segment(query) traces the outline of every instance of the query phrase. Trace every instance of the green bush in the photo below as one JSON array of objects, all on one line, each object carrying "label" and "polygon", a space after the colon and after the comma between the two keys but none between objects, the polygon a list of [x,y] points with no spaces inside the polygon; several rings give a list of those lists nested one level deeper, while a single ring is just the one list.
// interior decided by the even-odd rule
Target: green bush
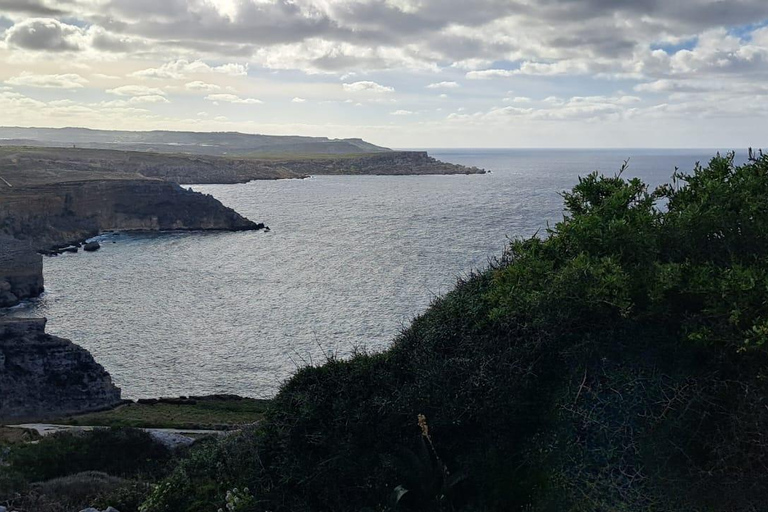
[{"label": "green bush", "polygon": [[124,428],[106,429],[96,429],[91,432],[61,432],[44,438],[37,443],[13,446],[7,457],[8,470],[22,475],[29,482],[42,481],[86,471],[101,471],[111,475],[124,477],[160,475],[165,464],[171,457],[170,451],[144,431]]},{"label": "green bush", "polygon": [[[768,431],[768,348],[768,158],[761,156],[736,168],[732,154],[673,177],[673,183],[651,191],[639,180],[589,175],[563,197],[568,215],[542,238],[515,241],[497,264],[460,282],[401,334],[388,351],[302,369],[281,388],[261,426],[201,450],[176,469],[144,505],[147,512],[222,509],[227,489],[248,487],[253,511],[478,510],[760,511],[768,500],[768,451],[763,434]],[[429,441],[417,420],[423,414],[429,426]]]}]

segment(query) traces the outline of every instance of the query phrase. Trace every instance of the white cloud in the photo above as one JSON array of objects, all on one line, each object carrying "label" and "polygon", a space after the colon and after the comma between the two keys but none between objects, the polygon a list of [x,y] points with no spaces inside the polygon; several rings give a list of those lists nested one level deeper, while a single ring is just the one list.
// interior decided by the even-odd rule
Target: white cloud
[{"label": "white cloud", "polygon": [[169,103],[169,100],[163,96],[159,95],[147,95],[143,96],[138,96],[132,97],[129,101],[134,104],[145,103]]},{"label": "white cloud", "polygon": [[194,82],[189,82],[185,84],[185,88],[189,90],[196,91],[210,92],[219,90],[222,88],[215,84],[208,83],[201,81],[192,81]]},{"label": "white cloud", "polygon": [[407,116],[412,115],[415,113],[414,112],[407,110],[397,110],[392,112],[391,111],[391,115],[398,116]]},{"label": "white cloud", "polygon": [[157,95],[162,96],[166,94],[162,89],[138,85],[127,85],[107,90],[106,92],[112,94],[120,96],[152,96]]},{"label": "white cloud", "polygon": [[452,89],[459,88],[461,85],[454,81],[443,81],[441,82],[432,83],[426,86],[426,88],[431,89]]},{"label": "white cloud", "polygon": [[529,103],[533,100],[531,98],[527,97],[517,96],[519,97],[510,97],[504,98],[503,102],[512,103]]},{"label": "white cloud", "polygon": [[191,61],[184,59],[168,62],[157,68],[149,68],[132,73],[131,76],[140,78],[157,79],[181,79],[190,75],[199,74],[216,73],[234,76],[243,76],[247,75],[248,66],[243,64],[229,63],[217,66],[212,66],[200,60]]},{"label": "white cloud", "polygon": [[66,73],[68,74],[43,75],[38,75],[27,72],[22,72],[21,74],[8,79],[5,83],[15,86],[45,88],[72,89],[82,88],[89,81],[78,74]]},{"label": "white cloud", "polygon": [[391,93],[395,91],[394,87],[384,86],[372,81],[360,81],[352,83],[343,83],[343,89],[348,92],[357,92],[386,93]]},{"label": "white cloud", "polygon": [[212,94],[205,97],[205,99],[210,101],[217,102],[221,102],[237,104],[250,104],[248,105],[262,104],[262,101],[254,98],[242,98],[236,95],[232,94]]},{"label": "white cloud", "polygon": [[92,75],[95,79],[96,78],[107,80],[118,80],[122,78],[122,77],[114,75],[104,74],[99,73],[95,73]]},{"label": "white cloud", "polygon": [[473,80],[482,80],[494,78],[506,77],[510,77],[514,75],[514,73],[512,70],[500,69],[485,69],[487,70],[472,71],[466,72],[466,78]]},{"label": "white cloud", "polygon": [[305,103],[307,100],[303,98],[299,97],[294,97],[291,101],[294,103]]}]

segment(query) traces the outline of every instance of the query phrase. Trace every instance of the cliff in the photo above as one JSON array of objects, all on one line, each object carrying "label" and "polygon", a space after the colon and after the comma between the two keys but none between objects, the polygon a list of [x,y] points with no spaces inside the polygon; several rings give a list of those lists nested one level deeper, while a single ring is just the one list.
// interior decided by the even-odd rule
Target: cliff
[{"label": "cliff", "polygon": [[332,139],[325,137],[263,135],[234,132],[188,132],[159,130],[155,131],[127,131],[97,130],[82,128],[36,128],[0,127],[0,145],[28,145],[54,147],[70,147],[74,145],[80,148],[129,150],[134,151],[148,151],[160,153],[181,153],[215,155],[250,155],[267,153],[316,154],[340,154],[381,152],[389,149],[369,143],[358,138],[342,139]]},{"label": "cliff", "polygon": [[110,376],[92,357],[87,351],[68,340],[45,334],[46,319],[2,319],[0,323],[0,422],[42,420],[61,415],[97,410],[114,406],[120,402],[120,389],[113,384]]},{"label": "cliff", "polygon": [[136,230],[253,230],[263,228],[263,224],[257,224],[246,219],[211,196],[187,190],[176,184],[162,181],[137,178],[120,180],[74,181],[5,189],[0,197],[0,231],[17,238],[32,240],[37,248],[59,246],[81,241],[102,231],[115,230],[127,231]]},{"label": "cliff", "polygon": [[31,243],[0,236],[0,308],[14,306],[21,300],[39,295],[43,290],[42,256],[36,253]]},{"label": "cliff", "polygon": [[[256,180],[288,179],[327,174],[344,175],[412,175],[435,174],[483,174],[485,170],[439,161],[420,151],[385,151],[369,153],[327,154],[276,153],[272,155],[256,154],[245,156],[221,156],[190,154],[165,154],[142,151],[122,151],[99,149],[44,147],[0,147],[0,176],[13,187],[44,184],[63,181],[106,180],[147,177],[188,184],[241,183]],[[0,191],[4,184],[0,180]]]},{"label": "cliff", "polygon": [[453,174],[485,174],[484,170],[478,168],[443,162],[429,156],[427,152],[421,151],[390,151],[378,153],[361,155],[347,155],[343,157],[298,159],[292,158],[276,159],[270,162],[271,165],[287,167],[295,173],[317,175],[415,175],[438,174],[448,175]]}]

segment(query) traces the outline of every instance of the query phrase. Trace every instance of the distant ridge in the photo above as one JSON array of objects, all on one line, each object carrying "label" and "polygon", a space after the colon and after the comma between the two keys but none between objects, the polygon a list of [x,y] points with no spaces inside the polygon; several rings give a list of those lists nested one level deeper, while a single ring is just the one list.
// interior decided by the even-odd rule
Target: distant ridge
[{"label": "distant ridge", "polygon": [[42,128],[0,127],[0,146],[78,147],[96,149],[109,149],[169,153],[184,153],[210,155],[256,156],[261,155],[333,155],[389,152],[390,149],[374,145],[358,138],[342,139],[332,139],[325,137],[263,135],[234,132],[195,132],[159,130],[155,131],[117,131],[70,127],[66,128]]}]

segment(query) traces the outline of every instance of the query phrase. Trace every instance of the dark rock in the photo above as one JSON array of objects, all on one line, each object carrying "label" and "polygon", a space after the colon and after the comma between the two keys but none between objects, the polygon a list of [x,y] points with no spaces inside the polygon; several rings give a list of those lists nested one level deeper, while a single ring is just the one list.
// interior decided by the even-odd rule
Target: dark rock
[{"label": "dark rock", "polygon": [[44,286],[42,267],[42,256],[37,254],[32,243],[7,237],[0,236],[0,307],[10,307],[16,305],[22,300],[37,296],[43,292]]},{"label": "dark rock", "polygon": [[120,391],[113,383],[109,374],[96,362],[88,351],[68,340],[45,334],[46,319],[0,319],[0,370],[0,417],[0,422],[15,421],[35,421],[49,419],[54,417],[100,410],[114,406],[121,402]]},{"label": "dark rock", "polygon": [[91,241],[93,242],[88,242],[84,244],[83,249],[84,251],[89,252],[93,252],[98,251],[101,247],[101,245],[96,241]]},{"label": "dark rock", "polygon": [[0,225],[13,238],[33,238],[36,248],[66,247],[105,232],[114,230],[133,231],[216,230],[231,231],[258,230],[264,227],[243,217],[211,196],[186,190],[177,184],[151,179],[116,179],[100,181],[68,182],[15,188],[0,195]]}]

